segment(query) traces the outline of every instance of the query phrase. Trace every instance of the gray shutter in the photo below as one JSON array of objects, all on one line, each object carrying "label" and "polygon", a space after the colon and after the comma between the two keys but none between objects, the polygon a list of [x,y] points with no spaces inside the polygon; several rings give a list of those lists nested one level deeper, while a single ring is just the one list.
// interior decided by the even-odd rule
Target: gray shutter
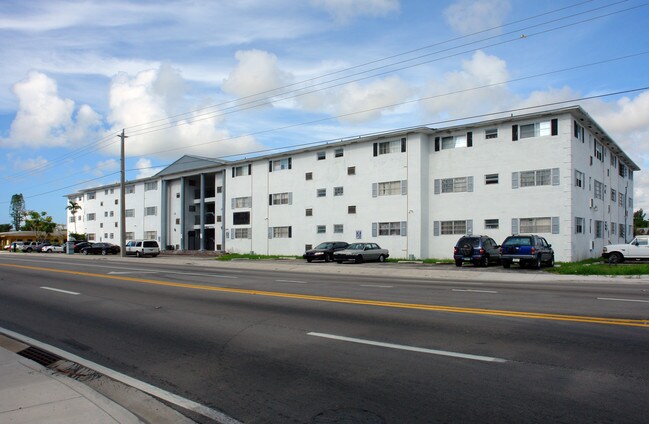
[{"label": "gray shutter", "polygon": [[552,119],[551,122],[551,135],[554,136],[558,135],[558,119]]},{"label": "gray shutter", "polygon": [[289,192],[288,195],[288,204],[291,205],[292,205],[293,195],[292,197],[292,192]]},{"label": "gray shutter", "polygon": [[269,227],[268,230],[268,238],[271,239],[273,238],[273,227]]},{"label": "gray shutter", "polygon": [[230,237],[231,239],[235,239],[235,229],[233,228],[231,229],[230,230]]},{"label": "gray shutter", "polygon": [[235,209],[235,198],[232,198],[231,201],[231,205],[232,203],[231,209]]},{"label": "gray shutter", "polygon": [[372,197],[377,197],[378,195],[378,183],[372,183]]},{"label": "gray shutter", "polygon": [[472,147],[473,145],[473,143],[472,132],[467,132],[466,136],[467,142],[467,147]]},{"label": "gray shutter", "polygon": [[401,183],[401,194],[403,195],[407,195],[407,180],[402,180]]},{"label": "gray shutter", "polygon": [[406,152],[406,138],[401,138],[401,152]]},{"label": "gray shutter", "polygon": [[518,233],[519,225],[518,227],[519,222],[517,218],[512,218],[512,234],[514,235],[518,234]]},{"label": "gray shutter", "polygon": [[518,125],[512,125],[512,141],[517,141],[518,139],[518,129],[519,129]]},{"label": "gray shutter", "polygon": [[372,222],[372,237],[377,237],[378,235],[378,223],[374,222],[373,224]]},{"label": "gray shutter", "polygon": [[288,159],[288,169],[292,169],[292,159],[290,156]]},{"label": "gray shutter", "polygon": [[559,234],[560,227],[559,226],[559,217],[553,217],[551,218],[552,224],[552,234]]},{"label": "gray shutter", "polygon": [[512,189],[518,189],[519,187],[519,172],[513,172],[512,175]]},{"label": "gray shutter", "polygon": [[434,182],[434,194],[440,194],[441,188],[441,180],[439,179],[435,179]]},{"label": "gray shutter", "polygon": [[473,176],[469,176],[468,178],[467,176],[467,191],[469,192],[473,192],[474,186],[474,178]]},{"label": "gray shutter", "polygon": [[272,160],[270,161],[269,162],[269,172],[272,172],[273,170],[273,164]]},{"label": "gray shutter", "polygon": [[551,173],[552,184],[553,186],[557,186],[560,185],[560,169],[558,168],[552,168]]},{"label": "gray shutter", "polygon": [[440,232],[440,221],[434,221],[433,224],[433,236],[439,236]]},{"label": "gray shutter", "polygon": [[402,221],[400,224],[400,235],[403,236],[407,236],[407,223],[406,221]]},{"label": "gray shutter", "polygon": [[472,235],[473,233],[473,221],[471,220],[467,220],[466,223],[466,230],[468,235]]}]

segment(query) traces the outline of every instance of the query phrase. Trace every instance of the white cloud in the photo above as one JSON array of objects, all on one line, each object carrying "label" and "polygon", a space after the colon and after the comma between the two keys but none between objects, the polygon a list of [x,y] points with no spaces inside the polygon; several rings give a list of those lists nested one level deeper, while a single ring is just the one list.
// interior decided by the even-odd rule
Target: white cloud
[{"label": "white cloud", "polygon": [[101,177],[107,174],[117,171],[120,167],[119,161],[115,159],[109,159],[102,161],[100,161],[93,165],[87,164],[83,166],[84,173],[89,174],[95,177]]},{"label": "white cloud", "polygon": [[21,171],[28,171],[36,169],[43,169],[50,162],[41,156],[39,156],[35,158],[22,159],[20,158],[13,158],[13,169]]},{"label": "white cloud", "polygon": [[444,15],[451,28],[457,32],[463,35],[471,34],[483,30],[501,26],[511,9],[511,0],[459,0],[445,8]]},{"label": "white cloud", "polygon": [[[340,116],[339,121],[353,122],[357,123],[375,119],[388,112],[394,110],[399,103],[403,102],[411,96],[412,91],[408,84],[395,76],[374,81],[366,85],[362,85],[358,83],[352,83],[345,85],[335,97],[335,102],[333,105],[335,115]],[[356,113],[360,111],[366,111],[368,112]]]},{"label": "white cloud", "polygon": [[140,158],[137,162],[135,167],[138,171],[137,176],[136,174],[136,179],[145,178],[154,175],[163,169],[162,167],[152,167],[152,161],[146,158]]},{"label": "white cloud", "polygon": [[339,22],[346,22],[356,17],[368,16],[371,17],[383,16],[399,10],[399,0],[311,0],[311,4],[315,7],[325,10]]}]

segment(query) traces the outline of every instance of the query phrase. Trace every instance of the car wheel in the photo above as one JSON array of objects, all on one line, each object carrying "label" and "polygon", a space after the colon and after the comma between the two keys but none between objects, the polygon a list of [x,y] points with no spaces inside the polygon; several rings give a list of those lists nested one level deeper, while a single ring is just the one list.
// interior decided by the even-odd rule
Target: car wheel
[{"label": "car wheel", "polygon": [[88,255],[90,253],[86,250],[85,249],[82,253],[85,255]]},{"label": "car wheel", "polygon": [[313,262],[312,261],[312,260],[313,259],[309,258],[305,260],[309,263]]},{"label": "car wheel", "polygon": [[342,260],[338,260],[336,261],[338,264],[342,264],[344,262]]},{"label": "car wheel", "polygon": [[624,262],[624,258],[620,253],[616,252],[615,252],[611,254],[609,258],[609,263],[612,264],[616,264]]},{"label": "car wheel", "polygon": [[546,263],[548,267],[554,267],[555,263],[554,255],[552,253],[550,260]]},{"label": "car wheel", "polygon": [[136,251],[136,257],[140,258],[142,256],[140,252],[138,251]]},{"label": "car wheel", "polygon": [[488,267],[489,265],[489,259],[488,255],[484,255],[481,259],[480,262],[480,266],[483,267]]},{"label": "car wheel", "polygon": [[30,247],[26,249],[27,254],[28,253],[31,253],[32,252],[32,248]]},{"label": "car wheel", "polygon": [[541,257],[539,254],[531,263],[532,264],[534,269],[540,269],[542,264]]},{"label": "car wheel", "polygon": [[502,263],[503,268],[507,268],[506,269],[510,268],[511,264],[511,263],[512,262],[503,260]]},{"label": "car wheel", "polygon": [[101,253],[103,256],[106,256],[108,252],[106,250],[102,250]]},{"label": "car wheel", "polygon": [[358,255],[355,259],[355,263],[363,263],[363,257],[362,255]]},{"label": "car wheel", "polygon": [[378,258],[378,262],[382,262],[381,263],[385,262],[385,257],[384,255],[380,255]]},{"label": "car wheel", "polygon": [[52,253],[52,249],[48,249],[47,251],[46,249],[46,253]]}]

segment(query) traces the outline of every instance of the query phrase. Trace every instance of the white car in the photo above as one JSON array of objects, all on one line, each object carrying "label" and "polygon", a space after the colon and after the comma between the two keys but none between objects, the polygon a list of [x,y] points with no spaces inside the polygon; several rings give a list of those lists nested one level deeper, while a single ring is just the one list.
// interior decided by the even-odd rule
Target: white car
[{"label": "white car", "polygon": [[158,242],[154,240],[132,240],[126,242],[125,249],[125,255],[136,255],[137,257],[146,256],[150,256],[155,257],[160,254],[160,250]]},{"label": "white car", "polygon": [[63,253],[64,249],[62,245],[58,244],[54,244],[52,245],[44,246],[41,251],[43,253]]},{"label": "white car", "polygon": [[620,263],[627,259],[649,259],[649,235],[638,235],[629,244],[613,244],[604,246],[602,256],[610,262],[608,263]]}]

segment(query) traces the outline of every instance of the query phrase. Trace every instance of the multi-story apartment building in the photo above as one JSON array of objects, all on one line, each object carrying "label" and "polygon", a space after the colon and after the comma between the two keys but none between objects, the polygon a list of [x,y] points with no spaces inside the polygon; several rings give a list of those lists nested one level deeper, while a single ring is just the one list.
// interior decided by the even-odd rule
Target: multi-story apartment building
[{"label": "multi-story apartment building", "polygon": [[[487,234],[499,242],[512,233],[541,233],[554,247],[557,260],[571,261],[600,256],[603,245],[632,237],[633,193],[633,172],[640,169],[581,107],[571,107],[438,129],[423,127],[391,132],[237,161],[184,156],[154,176],[126,184],[126,238],[156,239],[166,249],[223,251],[245,253],[300,255],[308,247],[327,240],[372,241],[390,250],[390,256],[398,258],[450,258],[456,241],[463,234]],[[77,215],[78,232],[87,233],[89,239],[119,242],[119,186],[111,185],[81,191],[67,196],[83,208]]]}]

